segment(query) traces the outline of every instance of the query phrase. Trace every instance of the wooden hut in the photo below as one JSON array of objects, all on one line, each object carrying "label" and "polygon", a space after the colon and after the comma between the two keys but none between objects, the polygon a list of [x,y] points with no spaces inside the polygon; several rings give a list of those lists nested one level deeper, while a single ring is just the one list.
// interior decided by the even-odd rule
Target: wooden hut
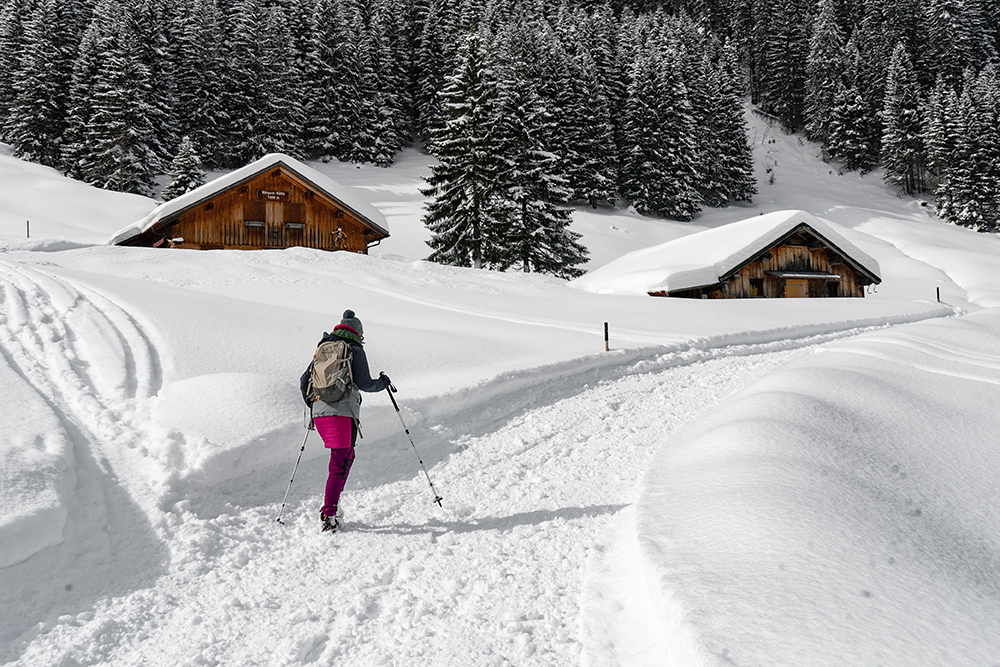
[{"label": "wooden hut", "polygon": [[276,249],[297,246],[364,253],[390,234],[383,215],[353,192],[312,168],[286,155],[270,154],[261,159],[158,206],[146,218],[116,234],[108,243],[118,245],[204,249]]},{"label": "wooden hut", "polygon": [[878,262],[859,249],[831,226],[805,211],[779,211],[692,234],[655,247],[631,253],[579,280],[580,287],[600,292],[626,292],[686,298],[752,298],[863,297],[867,287],[882,282]]}]

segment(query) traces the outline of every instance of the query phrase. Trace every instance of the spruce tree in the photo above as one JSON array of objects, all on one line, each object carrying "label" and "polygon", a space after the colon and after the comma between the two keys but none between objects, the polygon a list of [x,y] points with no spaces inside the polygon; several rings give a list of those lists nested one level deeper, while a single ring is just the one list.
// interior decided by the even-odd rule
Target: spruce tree
[{"label": "spruce tree", "polygon": [[431,151],[438,161],[426,179],[428,186],[421,194],[433,198],[427,205],[424,223],[432,233],[429,244],[433,251],[428,259],[439,263],[484,268],[502,263],[506,249],[502,233],[504,214],[496,186],[501,169],[494,129],[496,92],[487,63],[485,37],[472,32],[463,42],[456,71],[449,79],[442,93],[441,126],[432,136]]},{"label": "spruce tree", "polygon": [[314,10],[306,67],[306,88],[312,91],[305,104],[306,132],[306,147],[309,152],[328,160],[332,157],[347,159],[359,121],[354,101],[357,97],[358,72],[353,42],[348,29],[351,17],[346,12],[347,3],[336,0],[318,0]]},{"label": "spruce tree", "polygon": [[1000,184],[996,183],[1000,175],[996,157],[1000,148],[1000,132],[997,128],[1000,118],[1000,85],[994,68],[988,67],[978,77],[968,82],[958,102],[958,138],[953,161],[948,172],[950,205],[942,208],[942,217],[951,222],[985,232],[1000,231]]},{"label": "spruce tree", "polygon": [[356,96],[352,103],[356,109],[358,123],[354,130],[346,158],[353,162],[368,162],[383,166],[391,164],[399,147],[398,137],[396,133],[399,109],[396,99],[398,91],[393,88],[400,84],[391,75],[382,6],[375,0],[358,0],[351,26],[351,38],[357,60],[358,74]]},{"label": "spruce tree", "polygon": [[955,195],[953,188],[953,166],[958,157],[958,148],[963,140],[962,116],[959,111],[958,99],[954,89],[940,79],[927,104],[924,112],[925,120],[924,141],[926,146],[928,171],[934,188],[936,208],[939,217],[945,220],[954,220]]},{"label": "spruce tree", "polygon": [[659,100],[662,94],[656,75],[659,63],[651,53],[643,52],[636,57],[630,76],[629,92],[624,111],[623,134],[623,156],[621,174],[623,194],[630,199],[636,210],[641,213],[662,213],[659,201],[661,183],[668,177],[663,167],[663,146],[665,142],[658,114]]},{"label": "spruce tree", "polygon": [[0,16],[0,140],[8,141],[8,121],[11,116],[11,110],[17,96],[16,86],[19,80],[19,73],[24,65],[25,31],[26,25],[30,20],[32,12],[32,0],[4,0]]},{"label": "spruce tree", "polygon": [[809,54],[806,68],[807,74],[805,103],[807,120],[805,130],[808,138],[823,145],[824,150],[828,152],[830,129],[837,92],[843,83],[844,73],[844,41],[835,12],[835,0],[820,0],[818,15],[813,23]]},{"label": "spruce tree", "polygon": [[697,170],[704,162],[696,142],[697,131],[686,88],[680,74],[681,64],[677,53],[671,49],[653,48],[639,56],[633,69],[625,113],[623,183],[622,188],[639,213],[662,215],[684,221],[691,220],[698,211],[701,200],[697,188],[704,176]]},{"label": "spruce tree", "polygon": [[437,126],[440,107],[439,91],[444,87],[444,82],[452,64],[448,62],[446,46],[447,35],[441,20],[440,7],[442,0],[431,0],[416,47],[416,51],[414,55],[416,80],[414,86],[415,124],[418,136],[425,141],[429,140],[433,129]]},{"label": "spruce tree", "polygon": [[599,201],[613,201],[616,193],[615,129],[611,114],[612,102],[608,99],[599,77],[599,71],[589,51],[581,47],[574,59],[576,76],[571,83],[574,103],[570,110],[576,119],[573,125],[574,132],[570,139],[575,147],[576,164],[567,165],[569,184],[573,191],[573,199],[585,201],[595,207]]},{"label": "spruce tree", "polygon": [[831,114],[827,145],[828,153],[850,171],[859,171],[864,174],[872,170],[878,162],[881,142],[876,130],[880,126],[869,102],[863,95],[863,70],[860,53],[852,36],[845,47],[846,63],[844,82],[839,83]]},{"label": "spruce tree", "polygon": [[222,163],[222,130],[224,111],[220,104],[221,87],[219,74],[223,67],[221,50],[223,45],[221,18],[216,0],[193,0],[177,28],[179,47],[177,51],[174,79],[176,90],[175,116],[177,133],[190,138],[194,145],[198,146],[205,163],[215,166]]},{"label": "spruce tree", "polygon": [[262,51],[265,100],[261,122],[262,135],[260,146],[261,153],[285,153],[295,157],[303,157],[304,113],[301,103],[301,69],[295,66],[296,57],[293,37],[289,27],[290,23],[284,9],[279,5],[273,5],[265,10],[267,28]]},{"label": "spruce tree", "polygon": [[989,186],[983,176],[989,173],[989,160],[983,153],[982,137],[984,133],[983,121],[971,90],[966,90],[959,99],[957,124],[961,133],[954,154],[954,161],[948,171],[948,193],[951,197],[948,206],[942,207],[942,217],[947,221],[981,231],[989,231],[991,227],[989,216],[988,196],[984,196]]},{"label": "spruce tree", "polygon": [[155,132],[151,119],[155,113],[148,103],[151,96],[149,73],[141,58],[141,50],[129,15],[123,15],[113,26],[109,50],[104,54],[95,76],[92,100],[92,115],[86,129],[84,140],[90,147],[90,155],[82,169],[85,180],[101,188],[152,196],[155,175],[164,170],[155,150]]},{"label": "spruce tree", "polygon": [[61,162],[64,173],[73,178],[84,179],[84,171],[91,160],[92,149],[88,135],[91,120],[94,113],[94,101],[93,94],[104,55],[111,48],[113,26],[111,16],[113,0],[104,0],[95,7],[95,14],[82,39],[79,55],[75,61],[69,88],[69,98],[66,128],[62,141]]},{"label": "spruce tree", "polygon": [[193,143],[190,137],[184,136],[181,142],[178,151],[171,164],[170,174],[172,179],[170,184],[162,191],[162,200],[168,201],[197,188],[205,183],[205,177],[201,161],[198,156]]},{"label": "spruce tree", "polygon": [[174,109],[176,95],[173,64],[171,60],[172,45],[176,42],[176,36],[170,32],[175,23],[172,16],[174,4],[165,0],[138,0],[131,12],[139,59],[148,73],[147,100],[149,118],[153,131],[148,140],[150,146],[157,156],[159,163],[165,165],[172,158],[172,147],[178,144],[180,138],[177,132]]},{"label": "spruce tree", "polygon": [[68,88],[77,46],[75,36],[75,17],[70,11],[72,5],[54,0],[40,0],[25,28],[21,65],[16,74],[14,85],[15,96],[10,106],[6,124],[6,139],[13,146],[14,156],[57,168],[61,162],[61,140],[65,131]]},{"label": "spruce tree", "polygon": [[266,83],[270,78],[267,59],[266,14],[260,0],[240,0],[232,7],[227,21],[229,34],[220,76],[222,86],[220,101],[225,113],[221,134],[223,165],[236,169],[261,157],[267,152],[269,124],[272,116]]},{"label": "spruce tree", "polygon": [[517,54],[503,49],[500,56],[505,59],[496,117],[496,127],[502,167],[497,182],[497,195],[503,202],[506,215],[503,226],[506,251],[496,268],[516,267],[525,272],[543,272],[570,279],[583,274],[579,265],[586,261],[589,252],[577,242],[580,235],[569,229],[572,211],[566,204],[572,192],[560,166],[561,159],[545,145],[546,138],[552,134],[547,127],[553,122],[535,88],[537,84],[526,75],[527,65]]},{"label": "spruce tree", "polygon": [[714,152],[705,163],[705,170],[711,170],[711,175],[706,174],[705,181],[718,183],[717,201],[709,205],[726,206],[730,201],[751,202],[757,190],[752,147],[749,140],[742,92],[744,87],[735,49],[727,43],[720,56],[718,65],[712,70],[709,82],[711,95],[709,99],[711,106],[706,111],[708,120],[706,124],[713,136],[712,144]]},{"label": "spruce tree", "polygon": [[882,161],[885,167],[885,177],[888,182],[898,186],[908,195],[916,194],[924,191],[926,187],[925,170],[925,152],[922,136],[921,106],[918,86],[909,56],[903,44],[899,43],[894,50],[887,77],[885,103],[883,111],[884,125],[882,144]]}]

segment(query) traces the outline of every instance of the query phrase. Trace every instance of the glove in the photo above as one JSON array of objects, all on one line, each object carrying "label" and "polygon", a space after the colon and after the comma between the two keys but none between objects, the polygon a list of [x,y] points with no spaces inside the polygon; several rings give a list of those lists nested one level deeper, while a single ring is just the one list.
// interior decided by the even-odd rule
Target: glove
[{"label": "glove", "polygon": [[384,380],[387,385],[391,385],[392,383],[389,377],[383,372],[385,371],[380,371],[379,379]]}]

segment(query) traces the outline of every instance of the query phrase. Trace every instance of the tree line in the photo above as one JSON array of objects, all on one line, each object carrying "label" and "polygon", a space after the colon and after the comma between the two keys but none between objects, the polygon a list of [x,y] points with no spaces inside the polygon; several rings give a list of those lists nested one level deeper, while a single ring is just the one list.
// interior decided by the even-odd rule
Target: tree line
[{"label": "tree line", "polygon": [[[883,166],[887,183],[908,195],[933,194],[939,216],[946,221],[984,231],[1000,231],[1000,80],[998,76],[1000,41],[1000,0],[823,0],[807,1],[737,0],[725,17],[716,22],[732,29],[750,74],[752,102],[773,115],[790,131],[803,131],[808,138],[820,144],[826,157],[847,169],[867,172]],[[723,5],[710,5],[709,14],[718,15]]]},{"label": "tree line", "polygon": [[743,116],[743,95],[791,131],[802,131],[845,169],[865,172],[883,165],[888,181],[910,195],[933,191],[942,218],[987,231],[1000,225],[997,53],[999,0],[320,0],[5,0],[0,25],[0,137],[22,158],[46,164],[101,187],[149,195],[172,159],[219,169],[240,167],[268,152],[389,165],[398,151],[417,140],[439,159],[428,181],[429,205],[425,222],[434,234],[432,258],[459,264],[574,274],[583,250],[568,229],[568,203],[626,200],[640,212],[689,221],[701,208],[749,200],[756,190]]}]

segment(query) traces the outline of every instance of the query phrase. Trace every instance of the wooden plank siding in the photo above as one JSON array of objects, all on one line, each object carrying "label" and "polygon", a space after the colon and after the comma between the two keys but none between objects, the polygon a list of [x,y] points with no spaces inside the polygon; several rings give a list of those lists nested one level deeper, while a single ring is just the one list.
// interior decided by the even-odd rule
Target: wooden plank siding
[{"label": "wooden plank siding", "polygon": [[[772,275],[767,272],[834,273],[840,277],[840,281],[815,278],[806,280],[807,293],[800,295],[814,298],[830,296],[847,297],[864,297],[864,285],[860,284],[855,273],[840,255],[824,247],[812,248],[805,245],[783,245],[772,248],[761,257],[741,267],[738,273],[725,283],[716,298],[777,298],[794,296],[786,293],[786,284],[794,279],[784,278]],[[763,294],[753,295],[751,283],[754,279],[763,281]],[[828,291],[830,282],[837,283],[833,294]]]},{"label": "wooden plank siding", "polygon": [[198,249],[259,249],[303,246],[325,250],[344,250],[365,254],[370,243],[383,237],[355,213],[315,188],[282,165],[277,165],[243,182],[239,183],[161,221],[129,243],[136,245],[154,245],[167,239],[171,247]]}]

